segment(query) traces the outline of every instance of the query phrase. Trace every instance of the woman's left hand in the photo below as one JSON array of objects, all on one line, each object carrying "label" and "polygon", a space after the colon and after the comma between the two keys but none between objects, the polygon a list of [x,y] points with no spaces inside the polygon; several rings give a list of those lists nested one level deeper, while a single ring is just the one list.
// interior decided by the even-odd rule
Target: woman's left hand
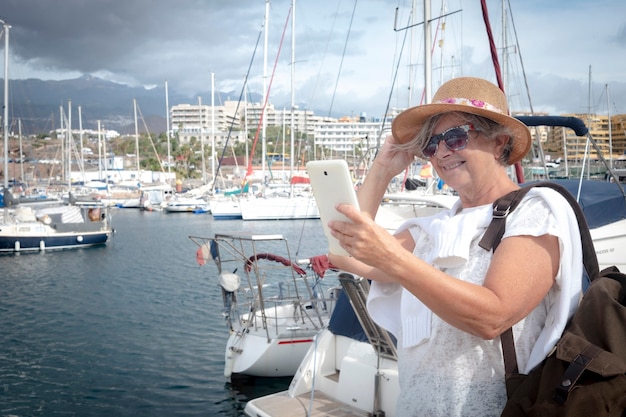
[{"label": "woman's left hand", "polygon": [[372,267],[384,270],[384,266],[391,260],[394,254],[396,255],[404,249],[398,239],[392,235],[386,230],[377,224],[368,216],[362,213],[353,206],[346,204],[337,205],[337,210],[349,218],[352,222],[331,221],[328,225],[333,236],[338,239],[341,246],[354,258]]}]

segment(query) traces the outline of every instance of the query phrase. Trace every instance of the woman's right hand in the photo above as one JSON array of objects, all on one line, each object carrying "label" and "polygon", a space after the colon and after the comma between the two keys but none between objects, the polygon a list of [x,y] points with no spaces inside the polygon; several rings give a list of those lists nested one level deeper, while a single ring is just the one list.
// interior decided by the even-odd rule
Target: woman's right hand
[{"label": "woman's right hand", "polygon": [[373,162],[373,166],[377,166],[379,169],[384,170],[389,178],[390,179],[404,171],[409,164],[415,159],[415,152],[412,150],[400,148],[397,143],[394,137],[390,135],[386,139]]},{"label": "woman's right hand", "polygon": [[413,161],[415,157],[413,151],[400,148],[394,138],[390,135],[386,139],[375,158],[357,194],[361,211],[368,214],[374,220],[381,201],[391,180],[397,175],[403,172],[406,167]]}]

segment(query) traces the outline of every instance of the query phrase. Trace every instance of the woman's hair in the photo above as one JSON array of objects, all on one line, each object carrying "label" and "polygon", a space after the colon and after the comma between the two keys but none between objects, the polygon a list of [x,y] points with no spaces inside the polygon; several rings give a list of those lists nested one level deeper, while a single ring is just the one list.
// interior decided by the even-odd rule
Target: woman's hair
[{"label": "woman's hair", "polygon": [[514,138],[509,128],[499,124],[487,118],[469,113],[461,112],[448,112],[433,116],[425,121],[420,130],[414,138],[405,144],[401,144],[395,145],[400,149],[409,150],[413,150],[418,157],[422,157],[421,151],[432,136],[435,127],[441,118],[445,115],[452,115],[457,116],[460,120],[460,124],[470,124],[483,134],[487,140],[495,140],[496,137],[504,135],[509,138],[499,159],[500,163],[505,166],[510,165],[509,160],[512,149]]}]

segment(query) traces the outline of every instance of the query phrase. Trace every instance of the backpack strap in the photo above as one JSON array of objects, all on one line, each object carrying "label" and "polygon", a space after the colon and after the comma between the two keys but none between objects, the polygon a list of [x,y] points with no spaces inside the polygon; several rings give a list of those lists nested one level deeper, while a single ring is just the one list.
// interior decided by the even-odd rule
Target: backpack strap
[{"label": "backpack strap", "polygon": [[[502,197],[493,203],[493,218],[478,245],[486,250],[491,250],[495,251],[500,242],[505,230],[506,218],[519,204],[528,191],[535,187],[547,187],[556,190],[568,201],[576,216],[581,238],[584,268],[592,281],[599,276],[599,267],[588,224],[580,206],[574,197],[562,186],[556,183],[546,181],[542,181],[525,186]],[[518,373],[518,368],[512,328],[510,328],[501,334],[501,342],[503,350],[505,373]]]},{"label": "backpack strap", "polygon": [[492,220],[479,243],[480,247],[488,251],[493,249],[494,253],[499,244],[504,233],[505,232],[506,220],[508,216],[519,204],[531,187],[525,187],[511,192],[500,198],[493,203],[493,209]]},{"label": "backpack strap", "polygon": [[600,271],[593,243],[587,222],[583,212],[579,204],[567,189],[556,183],[546,181],[542,181],[525,186],[506,195],[497,200],[493,204],[493,218],[478,245],[486,250],[495,250],[499,244],[505,230],[506,222],[506,218],[519,204],[528,191],[532,188],[537,187],[546,187],[554,189],[558,192],[568,201],[576,216],[580,232],[583,252],[583,262],[585,269],[591,280],[595,279],[599,274]]}]

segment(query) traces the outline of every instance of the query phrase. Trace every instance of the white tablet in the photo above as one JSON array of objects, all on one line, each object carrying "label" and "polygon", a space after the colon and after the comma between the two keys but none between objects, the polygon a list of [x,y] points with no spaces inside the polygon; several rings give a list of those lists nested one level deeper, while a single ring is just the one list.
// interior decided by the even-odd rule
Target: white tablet
[{"label": "white tablet", "polygon": [[308,162],[306,166],[323,227],[324,233],[327,238],[330,252],[337,255],[349,256],[348,252],[343,249],[339,244],[338,240],[332,236],[328,227],[328,222],[336,220],[349,222],[350,220],[335,209],[337,204],[350,204],[359,209],[356,193],[347,162],[344,160],[320,160]]}]

